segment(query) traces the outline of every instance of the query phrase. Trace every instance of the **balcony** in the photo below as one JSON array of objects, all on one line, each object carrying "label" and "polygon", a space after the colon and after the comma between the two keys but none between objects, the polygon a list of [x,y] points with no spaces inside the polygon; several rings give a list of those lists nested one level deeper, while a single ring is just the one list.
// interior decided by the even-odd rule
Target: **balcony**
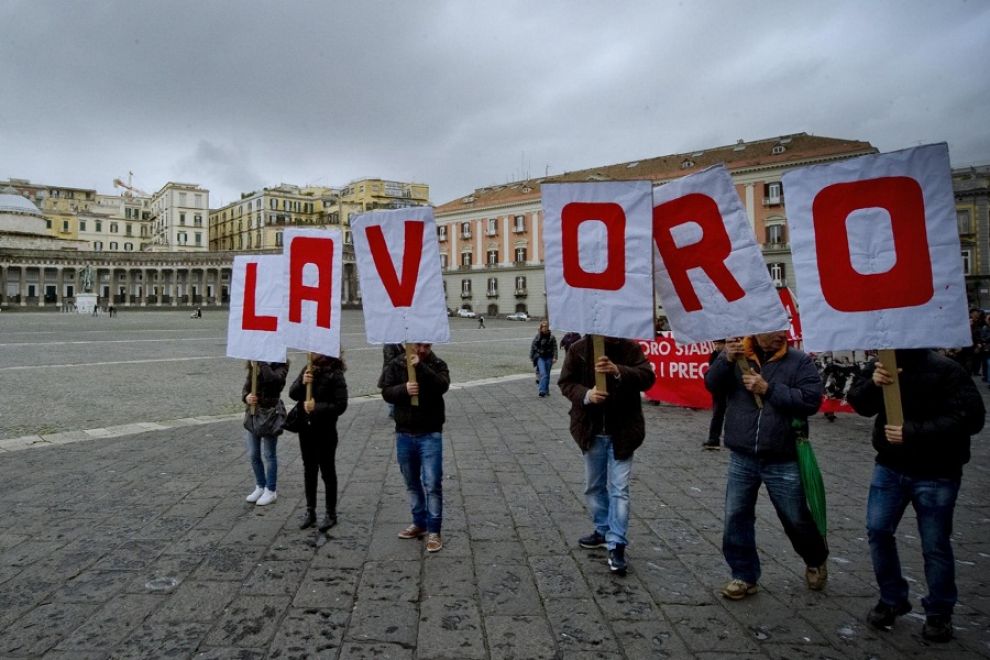
[{"label": "balcony", "polygon": [[488,299],[498,298],[499,295],[497,291],[488,290],[486,295]]},{"label": "balcony", "polygon": [[784,198],[783,194],[779,194],[781,195],[764,197],[763,202],[764,207],[780,206],[784,206]]},{"label": "balcony", "polygon": [[486,236],[492,237],[497,236],[497,229],[495,228],[488,228],[485,233]]},{"label": "balcony", "polygon": [[471,239],[472,237],[472,232],[468,231],[462,231],[461,234],[461,238],[464,239]]},{"label": "balcony", "polygon": [[462,291],[460,295],[462,299],[469,299],[473,296],[472,295],[470,291]]},{"label": "balcony", "polygon": [[764,252],[780,252],[789,250],[789,243],[785,242],[767,242],[762,247]]},{"label": "balcony", "polygon": [[516,233],[522,233],[526,231],[525,225],[518,225],[518,224],[513,226],[513,232]]},{"label": "balcony", "polygon": [[516,288],[514,294],[517,297],[525,297],[529,294],[528,293],[526,288]]}]

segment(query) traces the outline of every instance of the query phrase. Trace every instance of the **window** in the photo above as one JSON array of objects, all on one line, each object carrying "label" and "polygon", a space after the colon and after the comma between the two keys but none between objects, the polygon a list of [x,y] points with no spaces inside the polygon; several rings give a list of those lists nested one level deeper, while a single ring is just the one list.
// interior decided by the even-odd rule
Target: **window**
[{"label": "window", "polygon": [[783,196],[782,185],[779,181],[765,184],[765,189],[764,206],[779,205],[783,203]]},{"label": "window", "polygon": [[498,283],[496,278],[492,277],[487,279],[487,296],[497,296],[498,292]]},{"label": "window", "polygon": [[95,231],[98,232],[102,232],[102,222],[100,221],[96,221],[95,224]]},{"label": "window", "polygon": [[118,243],[114,241],[111,241],[109,245],[110,249],[110,250],[114,251],[118,250]]},{"label": "window", "polygon": [[514,225],[513,229],[515,233],[520,233],[525,231],[525,216],[521,215],[514,216]]},{"label": "window", "polygon": [[769,272],[775,286],[780,287],[786,286],[786,272],[784,263],[769,263],[768,268]]},{"label": "window", "polygon": [[487,265],[492,266],[497,265],[499,257],[498,250],[496,249],[490,249],[487,253],[487,257],[486,261]]},{"label": "window", "polygon": [[462,296],[471,296],[471,280],[467,279],[461,279],[461,290]]},{"label": "window", "polygon": [[179,217],[179,225],[183,227],[186,223],[186,214],[180,212]]},{"label": "window", "polygon": [[961,234],[968,234],[973,232],[972,227],[970,211],[968,210],[957,210],[957,217],[959,232]]},{"label": "window", "polygon": [[251,234],[247,234],[247,242],[246,246],[248,250],[252,248],[252,236]]},{"label": "window", "polygon": [[110,233],[118,233],[118,223],[114,222],[110,222]]},{"label": "window", "polygon": [[352,244],[352,235],[351,231],[345,231],[345,244],[349,245]]},{"label": "window", "polygon": [[962,266],[964,275],[972,275],[972,251],[967,249],[968,250],[962,250],[961,254],[962,258]]},{"label": "window", "polygon": [[524,263],[527,259],[527,249],[524,247],[517,247],[515,250],[515,262],[518,264]]},{"label": "window", "polygon": [[785,231],[785,227],[783,223],[767,225],[766,230],[766,243],[772,245],[778,245],[786,243]]},{"label": "window", "polygon": [[202,244],[202,233],[200,232],[195,232],[194,237],[196,246],[201,246]]},{"label": "window", "polygon": [[69,221],[67,220],[63,220],[62,228],[62,232],[68,232],[69,230]]},{"label": "window", "polygon": [[93,247],[94,251],[101,251],[103,246],[103,245],[102,241],[94,241],[93,243]]},{"label": "window", "polygon": [[470,267],[472,264],[472,252],[465,252],[461,254],[461,267]]},{"label": "window", "polygon": [[79,223],[79,231],[81,232],[85,232],[86,230],[86,221],[84,220],[80,220]]},{"label": "window", "polygon": [[440,254],[440,258],[441,268],[443,269],[447,269],[448,265],[448,256],[445,252]]},{"label": "window", "polygon": [[786,147],[779,144],[772,147],[771,154],[776,155],[782,154],[786,151]]},{"label": "window", "polygon": [[195,214],[194,217],[194,226],[199,227],[203,226],[202,225],[202,215],[200,214]]},{"label": "window", "polygon": [[46,228],[50,230],[52,228],[52,224],[50,219],[46,219]]},{"label": "window", "polygon": [[204,208],[202,200],[202,195],[200,194],[195,194],[195,208]]},{"label": "window", "polygon": [[187,234],[184,232],[179,232],[177,235],[177,241],[179,245],[183,245],[187,244]]},{"label": "window", "polygon": [[497,219],[492,218],[487,220],[487,232],[486,232],[488,236],[495,236],[497,233]]},{"label": "window", "polygon": [[515,290],[516,294],[525,294],[526,290],[526,276],[519,276],[515,278]]},{"label": "window", "polygon": [[283,246],[283,233],[278,231],[275,235],[275,243],[276,247],[280,247]]},{"label": "window", "polygon": [[447,225],[440,225],[437,227],[438,237],[438,241],[445,241],[447,237]]},{"label": "window", "polygon": [[125,229],[126,236],[132,236],[132,225],[131,223],[127,223]]},{"label": "window", "polygon": [[461,237],[467,239],[472,237],[471,229],[471,222],[465,222],[461,224]]},{"label": "window", "polygon": [[133,243],[129,242],[125,242],[124,245],[124,250],[127,251],[132,251],[133,249]]},{"label": "window", "polygon": [[187,206],[187,193],[183,192],[179,192],[179,206],[183,207]]}]

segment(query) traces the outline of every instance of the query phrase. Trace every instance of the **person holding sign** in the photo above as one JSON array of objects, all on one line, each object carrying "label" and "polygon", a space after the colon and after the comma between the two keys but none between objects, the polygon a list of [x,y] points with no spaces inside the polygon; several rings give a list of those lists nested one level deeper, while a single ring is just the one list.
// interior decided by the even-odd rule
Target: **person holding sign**
[{"label": "person holding sign", "polygon": [[895,354],[904,420],[902,425],[889,425],[882,389],[893,382],[891,370],[879,361],[855,378],[846,399],[861,416],[876,416],[871,440],[877,453],[867,506],[868,537],[875,575],[880,591],[880,600],[867,616],[868,623],[879,629],[890,629],[897,617],[910,612],[909,585],[902,575],[895,535],[901,518],[909,502],[916,512],[929,594],[921,600],[927,617],[921,633],[927,641],[946,642],[953,638],[952,613],[958,596],[954,578],[955,563],[950,538],[955,504],[961,482],[962,466],[970,460],[970,437],[984,428],[985,405],[965,367],[928,349],[897,349]]},{"label": "person holding sign", "polygon": [[[765,483],[772,503],[794,548],[806,563],[806,583],[811,590],[821,590],[826,585],[828,548],[811,515],[801,483],[793,421],[805,421],[819,410],[823,393],[821,379],[811,359],[801,351],[787,347],[786,332],[779,331],[726,341],[725,350],[712,364],[705,376],[706,387],[714,394],[723,394],[728,398],[723,443],[731,451],[726,489],[723,553],[733,578],[721,591],[724,597],[737,601],[755,593],[760,575],[760,564],[755,541],[755,506],[761,483]],[[745,360],[746,368],[736,362]]]},{"label": "person holding sign", "polygon": [[[344,375],[346,368],[341,359],[313,353],[312,365],[304,368],[290,387],[289,396],[301,405],[304,413],[299,435],[299,440],[304,469],[304,488],[307,508],[300,525],[300,529],[306,529],[316,524],[317,476],[321,474],[325,490],[325,515],[319,527],[319,532],[325,532],[337,524],[337,478],[335,466],[335,455],[338,442],[337,421],[347,408],[348,402],[347,387]],[[312,390],[311,396],[307,396],[308,385]]]},{"label": "person holding sign", "polygon": [[[285,418],[285,411],[280,396],[285,384],[288,371],[288,363],[260,362],[248,362],[248,373],[242,391],[242,399],[249,408],[245,416],[244,426],[247,432],[245,438],[249,459],[255,478],[256,488],[247,496],[246,501],[261,506],[269,505],[277,499],[277,436],[282,433],[281,425]],[[252,374],[257,369],[256,379]]]},{"label": "person holding sign", "polygon": [[[604,338],[604,355],[595,360],[592,336],[586,336],[571,346],[567,352],[558,384],[564,396],[571,400],[570,427],[572,436],[584,455],[586,472],[586,503],[595,528],[592,533],[578,540],[582,548],[607,548],[610,572],[624,576],[627,569],[626,552],[629,515],[629,484],[633,455],[646,436],[640,393],[650,388],[656,377],[638,344],[624,339]],[[606,391],[601,390],[596,384],[596,374],[606,374]]]},{"label": "person holding sign", "polygon": [[394,405],[397,459],[406,485],[413,521],[397,535],[403,539],[417,539],[427,534],[426,550],[432,553],[442,549],[441,531],[443,506],[442,493],[443,461],[442,447],[443,443],[442,431],[445,420],[444,396],[451,384],[447,364],[434,354],[430,343],[406,343],[408,353],[397,356],[387,367],[382,377],[382,395],[385,401]]}]

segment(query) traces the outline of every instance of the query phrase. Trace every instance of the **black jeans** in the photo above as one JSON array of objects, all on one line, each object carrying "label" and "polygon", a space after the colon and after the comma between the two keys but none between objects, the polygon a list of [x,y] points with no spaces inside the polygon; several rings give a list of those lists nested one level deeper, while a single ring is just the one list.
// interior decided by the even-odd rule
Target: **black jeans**
[{"label": "black jeans", "polygon": [[712,417],[710,422],[708,440],[719,441],[722,435],[723,427],[727,406],[726,395],[712,394],[713,402]]},{"label": "black jeans", "polygon": [[304,487],[307,509],[316,509],[317,477],[319,472],[322,477],[325,489],[326,512],[332,515],[336,515],[337,489],[337,477],[335,467],[335,455],[337,444],[337,437],[329,437],[326,433],[304,430],[299,433],[300,448],[304,466]]}]

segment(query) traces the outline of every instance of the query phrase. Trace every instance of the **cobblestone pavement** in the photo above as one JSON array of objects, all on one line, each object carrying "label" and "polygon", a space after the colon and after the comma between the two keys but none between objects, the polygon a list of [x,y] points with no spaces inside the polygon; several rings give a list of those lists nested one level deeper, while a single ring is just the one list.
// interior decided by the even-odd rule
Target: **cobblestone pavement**
[{"label": "cobblestone pavement", "polygon": [[[302,504],[301,465],[294,436],[282,436],[278,502],[262,509],[242,501],[253,486],[237,421],[191,422],[187,426],[0,454],[5,489],[0,515],[0,657],[403,658],[973,658],[990,656],[990,592],[984,571],[990,563],[990,512],[985,495],[989,483],[987,435],[976,439],[957,507],[955,541],[960,599],[955,619],[958,640],[933,647],[920,640],[921,617],[909,614],[889,634],[871,631],[863,616],[877,598],[865,540],[864,506],[872,460],[866,419],[814,420],[811,432],[824,472],[830,507],[830,582],[824,594],[807,591],[802,565],[787,543],[764,492],[758,511],[758,540],[765,568],[760,593],[740,602],[725,602],[716,592],[729,577],[719,550],[727,452],[702,452],[709,413],[647,405],[648,441],[635,457],[628,576],[611,577],[601,552],[579,549],[575,538],[591,529],[581,501],[583,463],[567,432],[566,404],[558,392],[539,400],[532,381],[519,379],[450,391],[445,436],[445,548],[427,556],[421,542],[399,540],[395,534],[410,520],[383,402],[354,402],[339,423],[340,523],[320,549],[295,523]],[[900,528],[901,552],[917,612],[925,585],[913,515],[908,512]]]}]

